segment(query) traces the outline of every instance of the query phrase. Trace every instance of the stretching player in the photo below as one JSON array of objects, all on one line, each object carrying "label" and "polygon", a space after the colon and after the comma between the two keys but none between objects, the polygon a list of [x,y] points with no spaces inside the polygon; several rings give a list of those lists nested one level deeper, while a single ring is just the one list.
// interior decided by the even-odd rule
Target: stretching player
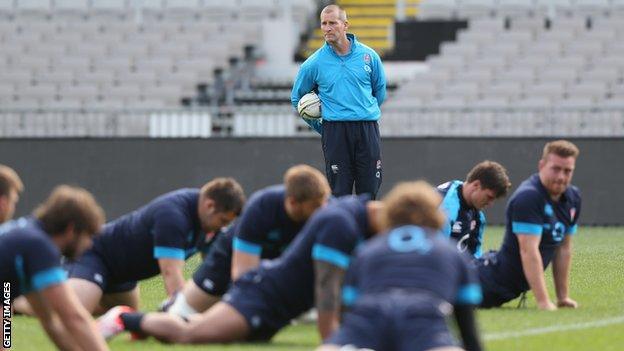
[{"label": "stretching player", "polygon": [[[529,289],[533,292],[539,309],[554,310],[558,306],[577,308],[577,303],[569,297],[568,288],[572,249],[572,235],[576,233],[581,206],[580,190],[570,184],[579,152],[578,148],[570,142],[563,140],[546,143],[538,166],[539,172],[526,179],[513,194],[507,205],[506,214],[506,229],[503,243],[499,251],[494,254],[486,255],[478,261],[480,278],[484,293],[483,307],[495,307],[513,299]],[[548,295],[543,272],[552,260],[557,301],[557,305],[552,303]]]},{"label": "stretching player", "polygon": [[457,248],[462,252],[467,251],[476,258],[481,257],[483,234],[486,224],[485,214],[482,210],[490,205],[497,199],[505,196],[511,185],[504,167],[497,162],[483,161],[472,168],[466,177],[465,181],[456,180],[450,181],[438,186],[438,191],[443,197],[441,207],[447,215],[448,220],[443,228],[443,232],[457,243]]},{"label": "stretching player", "polygon": [[60,350],[108,350],[106,343],[97,330],[93,321],[66,283],[66,276],[61,267],[61,254],[67,257],[75,257],[91,244],[92,238],[100,229],[104,221],[104,213],[90,193],[82,189],[66,186],[58,186],[46,201],[34,211],[34,217],[24,217],[3,226],[0,238],[0,279],[4,284],[4,288],[10,287],[10,302],[18,295],[25,296],[49,337]]},{"label": "stretching player", "polygon": [[473,351],[481,350],[474,319],[473,307],[480,303],[482,297],[477,274],[468,257],[456,251],[450,243],[438,234],[445,222],[445,216],[438,208],[441,198],[429,184],[420,181],[400,184],[385,198],[387,223],[391,228],[388,234],[372,239],[360,248],[348,270],[343,289],[343,303],[348,307],[339,330],[330,337],[326,346],[319,347],[319,351],[339,350],[340,346],[349,345],[359,348],[388,351],[461,350],[454,346],[454,341],[445,321],[447,314],[454,313],[466,350]]},{"label": "stretching player", "polygon": [[185,317],[206,310],[219,300],[229,287],[231,281],[236,279],[249,270],[257,267],[262,259],[272,259],[278,257],[295,237],[315,210],[325,204],[331,192],[325,176],[319,171],[307,165],[299,165],[290,168],[285,174],[283,185],[270,186],[253,194],[244,208],[241,217],[215,239],[203,263],[186,284],[181,294],[177,294],[174,302],[167,311]]},{"label": "stretching player", "polygon": [[240,212],[245,200],[243,190],[235,180],[230,178],[217,178],[207,183],[200,189],[182,189],[162,195],[145,206],[106,225],[101,236],[96,239],[92,248],[76,261],[67,266],[70,278],[69,282],[87,310],[94,314],[100,306],[104,312],[109,307],[121,304],[128,305],[138,308],[139,303],[137,281],[161,274],[168,296],[182,289],[185,283],[182,270],[186,259],[196,253],[198,245],[203,242],[206,234],[217,230],[231,222]]},{"label": "stretching player", "polygon": [[7,166],[0,164],[0,224],[4,223],[12,218],[15,211],[16,205],[19,200],[19,196],[24,187],[22,181],[14,170]]},{"label": "stretching player", "polygon": [[177,343],[218,343],[238,341],[266,341],[292,320],[315,305],[318,311],[318,326],[321,337],[326,338],[339,325],[340,294],[344,273],[350,261],[350,254],[357,244],[382,229],[381,202],[369,201],[367,195],[342,197],[332,202],[312,215],[302,230],[279,258],[271,261],[265,261],[257,268],[249,271],[233,283],[222,301],[200,315],[186,321],[178,316],[164,313],[128,313],[128,308],[116,307],[100,318],[98,326],[107,339],[125,330],[154,336],[161,341]]}]

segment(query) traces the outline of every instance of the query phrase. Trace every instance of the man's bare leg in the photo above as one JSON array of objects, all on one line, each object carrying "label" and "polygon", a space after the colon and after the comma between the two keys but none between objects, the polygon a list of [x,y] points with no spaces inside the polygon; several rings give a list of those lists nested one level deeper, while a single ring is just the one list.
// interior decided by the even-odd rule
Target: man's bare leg
[{"label": "man's bare leg", "polygon": [[197,318],[193,318],[190,322],[185,322],[182,318],[168,314],[156,313],[146,314],[140,324],[141,330],[144,334],[151,335],[160,340],[165,342],[182,343],[224,343],[236,341],[243,341],[250,334],[249,326],[245,318],[236,310],[228,304],[219,302],[211,308],[203,313]]},{"label": "man's bare leg", "polygon": [[201,313],[207,310],[215,304],[220,301],[220,297],[212,295],[207,293],[197,286],[193,280],[188,280],[182,291],[175,299],[175,300],[167,312],[172,313],[185,318],[189,318],[192,314]]},{"label": "man's bare leg", "polygon": [[140,309],[139,308],[140,298],[140,293],[138,285],[133,290],[117,293],[107,293],[103,295],[99,304],[99,305],[94,312],[94,314],[98,315],[104,313],[113,307],[123,305],[128,306],[136,310]]},{"label": "man's bare leg", "polygon": [[161,341],[169,343],[192,343],[196,344],[205,343],[224,343],[245,340],[250,333],[250,329],[245,318],[237,310],[225,303],[219,302],[210,309],[201,314],[195,315],[188,321],[179,316],[167,313],[141,313],[133,312],[126,306],[118,306],[112,309],[98,319],[98,326],[102,334],[108,339],[124,331],[132,332],[147,336],[152,336]]},{"label": "man's bare leg", "polygon": [[101,300],[103,295],[103,291],[101,289],[98,285],[94,283],[84,279],[74,278],[70,278],[68,281],[69,286],[74,292],[78,298],[80,302],[90,314],[93,314],[99,306]]}]

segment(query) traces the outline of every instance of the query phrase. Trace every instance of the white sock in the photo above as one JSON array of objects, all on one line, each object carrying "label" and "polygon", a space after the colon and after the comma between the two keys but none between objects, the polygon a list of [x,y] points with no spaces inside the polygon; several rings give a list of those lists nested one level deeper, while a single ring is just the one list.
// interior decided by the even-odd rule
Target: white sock
[{"label": "white sock", "polygon": [[174,302],[168,310],[167,312],[173,314],[177,315],[183,318],[187,318],[194,314],[198,313],[194,308],[189,305],[183,293],[179,293],[176,297]]}]

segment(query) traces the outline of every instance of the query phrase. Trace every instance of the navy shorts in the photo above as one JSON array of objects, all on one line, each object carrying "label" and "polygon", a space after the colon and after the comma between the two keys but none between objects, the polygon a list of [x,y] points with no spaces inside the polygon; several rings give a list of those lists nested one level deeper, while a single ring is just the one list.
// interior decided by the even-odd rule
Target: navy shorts
[{"label": "navy shorts", "polygon": [[356,194],[369,193],[372,199],[376,197],[382,181],[382,175],[381,146],[379,129],[377,121],[323,121],[322,146],[326,165],[326,173],[333,195],[337,197],[352,194],[354,187]]},{"label": "navy shorts", "polygon": [[65,262],[63,267],[67,272],[69,278],[77,278],[86,280],[94,283],[100,287],[104,294],[128,292],[134,289],[137,285],[136,281],[119,282],[112,280],[110,270],[100,254],[95,250],[92,247],[76,260],[72,262]]},{"label": "navy shorts", "polygon": [[232,284],[231,289],[223,297],[223,301],[231,306],[244,316],[250,328],[250,333],[246,341],[268,341],[281,329],[290,323],[290,318],[285,318],[281,312],[275,297],[271,296],[263,287],[262,278],[256,271],[251,271],[246,273]]},{"label": "navy shorts", "polygon": [[342,346],[347,345],[375,350],[416,351],[456,345],[454,339],[449,330],[443,315],[415,309],[404,308],[410,302],[396,303],[386,300],[368,304],[357,304],[343,316],[342,324],[338,330],[324,342]]},{"label": "navy shorts", "polygon": [[208,294],[215,296],[222,296],[228,289],[231,283],[231,267],[232,251],[233,231],[227,231],[222,233],[215,239],[202,263],[193,275],[193,280],[198,287]]},{"label": "navy shorts", "polygon": [[520,295],[519,293],[515,293],[499,285],[494,278],[494,271],[499,263],[496,260],[495,252],[492,251],[485,254],[480,258],[475,261],[479,276],[483,297],[480,307],[487,308],[499,307],[505,303],[514,299]]}]

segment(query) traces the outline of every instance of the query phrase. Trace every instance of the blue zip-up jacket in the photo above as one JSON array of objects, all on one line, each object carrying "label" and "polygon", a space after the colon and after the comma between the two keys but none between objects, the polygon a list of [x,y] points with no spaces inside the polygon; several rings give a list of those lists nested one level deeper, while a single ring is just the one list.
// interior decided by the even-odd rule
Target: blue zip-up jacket
[{"label": "blue zip-up jacket", "polygon": [[[311,91],[317,92],[321,101],[321,114],[324,121],[377,121],[381,115],[380,107],[385,99],[386,91],[386,81],[384,69],[379,55],[371,48],[358,42],[354,34],[346,34],[351,43],[351,52],[344,56],[340,56],[326,43],[312,55],[302,64],[293,86],[291,97],[292,105],[296,108],[301,97]],[[320,133],[320,121],[303,119]]]}]

